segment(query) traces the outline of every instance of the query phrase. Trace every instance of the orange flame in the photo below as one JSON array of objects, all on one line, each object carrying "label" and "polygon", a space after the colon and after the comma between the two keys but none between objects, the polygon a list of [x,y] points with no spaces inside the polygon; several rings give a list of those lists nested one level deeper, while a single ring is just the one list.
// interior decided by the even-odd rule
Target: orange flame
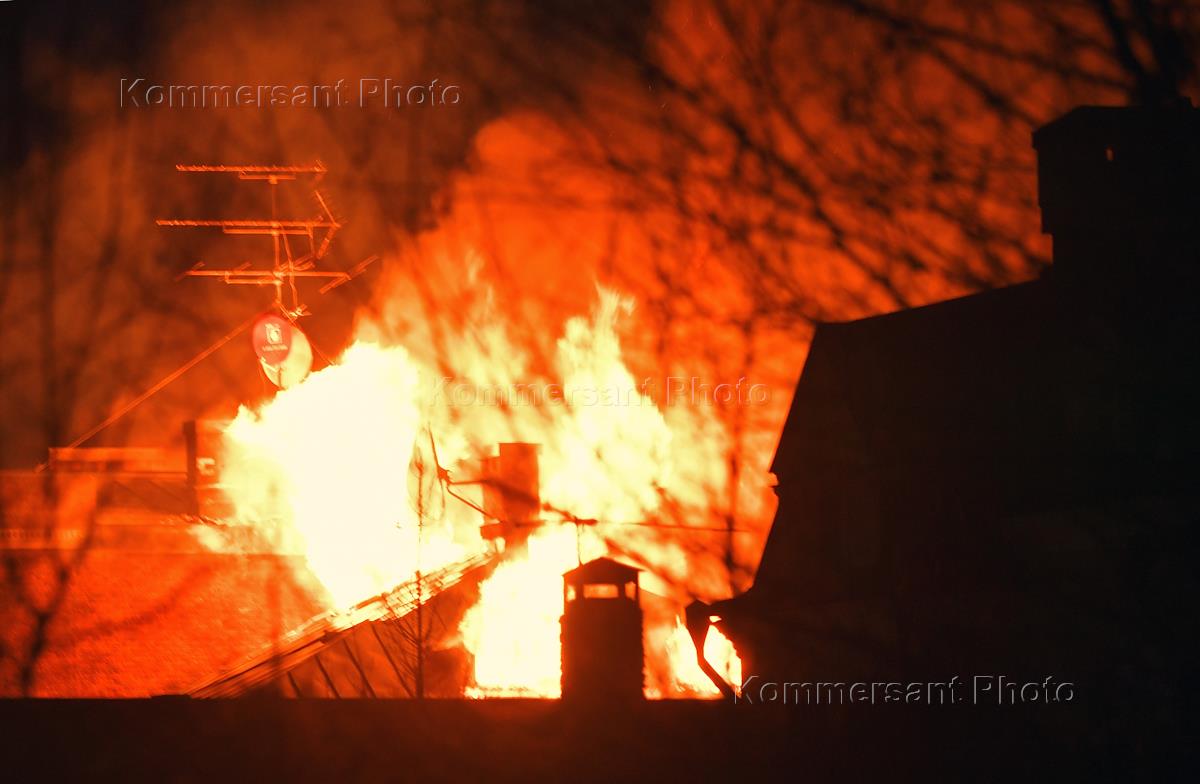
[{"label": "orange flame", "polygon": [[[654,698],[689,697],[720,698],[720,691],[700,668],[696,658],[695,646],[681,618],[676,617],[673,626],[647,629],[647,646],[661,646],[669,663],[669,677],[664,684],[647,687],[647,696]],[[724,634],[714,627],[710,627],[704,641],[704,657],[722,678],[736,691],[742,682],[742,669],[741,662],[732,644]]]},{"label": "orange flame", "polygon": [[[468,689],[467,695],[473,697],[523,696],[532,697],[560,697],[561,660],[560,655],[559,620],[563,613],[562,574],[577,565],[577,535],[573,527],[555,526],[539,530],[528,540],[526,552],[501,564],[493,575],[480,586],[480,600],[464,617],[460,627],[464,645],[475,657],[474,685]],[[597,544],[590,541],[589,548],[594,554]]]},{"label": "orange flame", "polygon": [[[475,657],[473,696],[520,695],[551,697],[559,695],[562,573],[610,550],[631,554],[651,570],[644,584],[678,600],[677,578],[694,567],[686,549],[654,529],[670,498],[675,515],[689,512],[705,522],[721,444],[701,427],[680,427],[680,412],[673,427],[624,364],[616,325],[633,303],[604,289],[593,316],[568,319],[557,343],[550,381],[530,400],[496,400],[519,387],[523,364],[501,325],[492,324],[481,349],[460,340],[453,357],[460,375],[453,388],[413,351],[360,338],[334,363],[254,411],[243,408],[228,429],[222,482],[239,518],[272,535],[279,546],[301,553],[331,608],[343,608],[409,580],[418,569],[428,571],[489,547],[479,536],[480,515],[439,492],[438,472],[426,447],[432,435],[442,464],[463,475],[497,442],[519,440],[540,443],[544,523],[480,585],[480,598],[459,625],[462,643]],[[647,653],[663,659],[655,669],[670,672],[669,683],[648,686],[649,696],[712,696],[718,692],[698,668],[687,631],[647,625]],[[713,631],[705,651],[717,668],[733,674],[739,665],[728,641]],[[572,519],[596,521],[587,527],[568,524]],[[461,385],[471,384],[469,401]]]}]

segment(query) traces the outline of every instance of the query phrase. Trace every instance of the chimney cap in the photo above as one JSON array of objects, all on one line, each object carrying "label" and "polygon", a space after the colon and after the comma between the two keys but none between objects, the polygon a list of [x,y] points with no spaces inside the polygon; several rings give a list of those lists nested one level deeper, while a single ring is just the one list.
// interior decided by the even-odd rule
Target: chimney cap
[{"label": "chimney cap", "polygon": [[601,557],[586,563],[574,569],[564,573],[563,578],[569,582],[578,583],[606,582],[621,583],[631,580],[636,580],[638,575],[642,570],[606,557]]},{"label": "chimney cap", "polygon": [[1087,105],[1078,107],[1036,129],[1033,134],[1033,145],[1040,153],[1044,148],[1063,143],[1076,144],[1102,138],[1114,139],[1118,136],[1128,138],[1135,136],[1148,137],[1165,134],[1182,138],[1191,136],[1191,142],[1197,142],[1194,132],[1200,128],[1200,112],[1186,98],[1176,103],[1154,106],[1105,106]]}]

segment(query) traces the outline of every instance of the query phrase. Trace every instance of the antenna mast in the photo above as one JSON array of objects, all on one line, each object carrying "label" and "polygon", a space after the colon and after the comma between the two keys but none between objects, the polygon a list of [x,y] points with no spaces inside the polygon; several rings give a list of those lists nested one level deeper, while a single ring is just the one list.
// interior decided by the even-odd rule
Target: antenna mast
[{"label": "antenna mast", "polygon": [[[347,282],[363,272],[377,257],[373,255],[347,271],[317,269],[317,263],[327,255],[334,237],[343,225],[334,215],[318,186],[327,170],[320,161],[308,165],[177,165],[175,170],[185,173],[211,173],[234,174],[239,180],[265,182],[270,188],[271,218],[225,219],[157,219],[157,225],[167,227],[218,228],[225,234],[270,236],[274,246],[271,268],[255,267],[250,261],[233,268],[210,268],[201,260],[179,277],[214,278],[231,285],[274,286],[276,307],[291,321],[309,313],[301,300],[296,284],[298,278],[326,279],[326,283],[318,291],[322,294]],[[311,188],[317,214],[312,218],[281,219],[278,214],[278,184],[296,180],[302,176],[312,178]],[[285,287],[289,295],[285,300]]]}]

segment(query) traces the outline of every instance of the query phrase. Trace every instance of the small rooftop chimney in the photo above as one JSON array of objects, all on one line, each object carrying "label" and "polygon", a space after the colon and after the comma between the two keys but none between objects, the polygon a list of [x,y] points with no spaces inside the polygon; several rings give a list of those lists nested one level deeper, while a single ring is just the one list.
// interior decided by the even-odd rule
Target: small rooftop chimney
[{"label": "small rooftop chimney", "polygon": [[487,539],[504,538],[510,546],[524,540],[538,523],[540,510],[539,445],[531,443],[499,443],[497,455],[484,460],[483,507],[489,521],[483,526],[482,535]]},{"label": "small rooftop chimney", "polygon": [[1200,112],[1185,101],[1166,106],[1142,107],[1079,107],[1038,129],[1032,137],[1038,157],[1038,189],[1043,231],[1053,236],[1054,278],[1073,286],[1115,292],[1128,289],[1144,295],[1151,289],[1162,292],[1195,278],[1200,234],[1195,227],[1200,211]]},{"label": "small rooftop chimney", "polygon": [[643,699],[644,658],[638,570],[607,558],[598,558],[564,574],[564,613],[561,620],[562,696],[564,700],[583,702],[627,702]]}]

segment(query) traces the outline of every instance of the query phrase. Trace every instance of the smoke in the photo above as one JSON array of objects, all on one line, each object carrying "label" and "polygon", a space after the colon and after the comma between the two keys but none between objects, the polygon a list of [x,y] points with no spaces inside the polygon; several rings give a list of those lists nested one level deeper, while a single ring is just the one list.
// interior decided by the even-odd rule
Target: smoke
[{"label": "smoke", "polygon": [[[327,353],[334,354],[348,342],[355,309],[369,301],[375,278],[391,261],[390,249],[439,220],[435,198],[453,173],[466,167],[477,130],[511,110],[560,99],[596,65],[587,52],[558,52],[554,84],[533,82],[505,63],[504,49],[548,48],[540,35],[558,16],[507,3],[366,3],[349,10],[317,2],[255,5],[197,2],[166,8],[147,3],[118,4],[93,23],[61,7],[23,8],[14,32],[11,116],[4,163],[4,266],[0,271],[0,306],[5,338],[0,360],[5,395],[22,413],[5,413],[5,464],[29,466],[44,459],[46,446],[63,445],[271,300],[268,292],[176,277],[199,260],[212,267],[270,260],[269,241],[154,228],[159,217],[259,217],[269,212],[267,188],[212,175],[175,174],[176,163],[325,163],[331,172],[323,184],[337,216],[347,222],[328,264],[345,270],[373,253],[390,257],[356,284],[319,296],[311,287],[303,293],[315,314],[304,326]],[[177,437],[178,421],[203,414],[230,414],[239,400],[261,398],[265,390],[240,340],[147,403],[92,443],[157,443]],[[145,106],[146,86],[331,84],[343,79],[345,107],[176,108]],[[357,105],[363,80],[459,86],[462,100],[452,106]],[[281,213],[311,214],[314,208],[302,187],[281,186]],[[615,14],[614,31],[636,30],[637,10]]]},{"label": "smoke", "polygon": [[[309,285],[300,292],[314,314],[301,321],[319,356],[336,357],[358,336],[402,346],[425,367],[482,383],[554,377],[566,325],[592,318],[599,285],[634,304],[610,323],[628,374],[658,406],[667,432],[687,434],[708,473],[690,484],[708,495],[665,510],[704,508],[705,535],[631,527],[609,544],[630,557],[653,550],[674,588],[712,597],[749,585],[771,518],[768,466],[815,323],[864,316],[1030,278],[1047,265],[1049,246],[1039,233],[1030,131],[1075,105],[1196,91],[1194,42],[1200,39],[1200,15],[1181,4],[812,0],[732,4],[372,0],[348,6],[310,1],[254,4],[121,0],[84,13],[65,3],[0,3],[5,117],[0,134],[0,467],[32,467],[270,303],[270,291],[178,277],[199,260],[212,268],[270,259],[266,241],[154,227],[159,217],[259,217],[270,211],[265,186],[212,175],[178,175],[177,163],[306,163],[319,159],[329,168],[322,187],[345,226],[325,266],[347,270],[374,253],[382,258],[355,281],[322,295]],[[203,416],[226,418],[273,395],[246,340],[238,338],[87,444],[179,445],[179,423]],[[122,79],[157,85],[345,85],[348,105],[191,108],[122,105]],[[455,85],[462,100],[446,105],[358,105],[360,80],[390,80],[405,85]],[[281,214],[311,214],[308,192],[300,183],[280,185]]]},{"label": "smoke", "polygon": [[[327,266],[345,269],[374,253],[383,259],[354,282],[324,295],[301,291],[314,313],[302,323],[320,353],[333,358],[366,328],[453,373],[455,348],[446,336],[471,335],[480,342],[502,327],[531,374],[549,371],[562,324],[591,310],[599,283],[631,297],[637,306],[618,328],[626,364],[671,421],[692,405],[709,406],[712,440],[727,445],[714,512],[736,529],[747,510],[764,510],[764,476],[814,322],[858,317],[1030,277],[1046,264],[1047,246],[1038,234],[1029,133],[1035,124],[1082,100],[1119,100],[1129,83],[1118,61],[1105,56],[1104,28],[1086,7],[1055,13],[1019,1],[960,8],[938,4],[761,3],[733,10],[721,4],[524,4],[463,0],[457,3],[371,2],[348,9],[325,3],[122,5],[96,24],[50,6],[24,9],[16,56],[19,95],[5,167],[4,266],[0,286],[6,465],[32,465],[269,302],[267,291],[176,277],[199,260],[214,266],[269,258],[270,248],[252,239],[153,228],[156,217],[253,217],[267,211],[264,186],[215,176],[176,174],[176,163],[326,163],[323,187],[346,224]],[[198,416],[225,416],[270,394],[244,341],[235,341],[91,443],[177,442],[178,422]],[[349,105],[204,108],[121,106],[121,79],[164,85],[344,85]],[[362,79],[455,86],[462,99],[452,104],[360,105]],[[730,559],[743,586],[751,575],[765,525],[759,520]],[[710,394],[731,385],[763,388],[766,398],[752,405]],[[280,185],[283,212],[312,210],[303,187]]]}]

